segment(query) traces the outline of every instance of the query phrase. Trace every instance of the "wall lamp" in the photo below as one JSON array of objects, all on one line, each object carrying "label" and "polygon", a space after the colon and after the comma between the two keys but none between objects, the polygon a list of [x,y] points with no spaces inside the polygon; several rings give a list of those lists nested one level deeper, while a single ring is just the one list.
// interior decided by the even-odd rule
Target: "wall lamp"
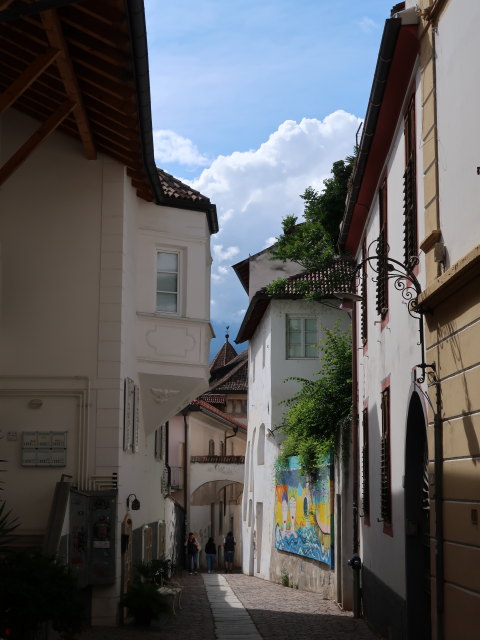
[{"label": "wall lamp", "polygon": [[134,493],[130,493],[126,500],[127,509],[129,509],[130,507],[130,499],[133,495],[133,499],[131,503],[131,508],[133,510],[139,510],[140,508],[140,501],[139,501]]},{"label": "wall lamp", "polygon": [[282,428],[285,425],[280,425],[273,428],[274,429],[267,428],[267,437],[271,437],[274,436],[274,432]]}]

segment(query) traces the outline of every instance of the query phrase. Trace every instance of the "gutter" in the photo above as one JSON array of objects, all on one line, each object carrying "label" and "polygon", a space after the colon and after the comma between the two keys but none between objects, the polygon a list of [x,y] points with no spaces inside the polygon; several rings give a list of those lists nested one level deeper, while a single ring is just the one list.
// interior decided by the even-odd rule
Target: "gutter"
[{"label": "gutter", "polygon": [[138,109],[139,123],[142,146],[142,156],[147,177],[154,196],[154,200],[157,205],[179,206],[195,210],[205,211],[210,234],[215,234],[219,230],[216,205],[210,203],[206,206],[194,207],[191,203],[186,204],[176,204],[169,201],[162,188],[154,157],[153,128],[151,110],[151,100],[149,76],[148,48],[144,4],[144,0],[124,0],[127,14],[133,55],[135,83],[138,100]]},{"label": "gutter", "polygon": [[160,182],[154,158],[154,150],[152,128],[151,103],[146,25],[143,0],[125,0],[125,4],[132,46],[136,91],[138,98],[138,111],[139,123],[142,146],[142,156],[147,176],[156,204],[164,204],[165,198]]},{"label": "gutter", "polygon": [[391,18],[386,20],[373,81],[359,149],[352,177],[352,186],[347,199],[345,214],[341,224],[338,245],[341,255],[343,250],[349,232],[354,210],[362,183],[371,146],[376,129],[389,72],[402,22],[401,18]]}]

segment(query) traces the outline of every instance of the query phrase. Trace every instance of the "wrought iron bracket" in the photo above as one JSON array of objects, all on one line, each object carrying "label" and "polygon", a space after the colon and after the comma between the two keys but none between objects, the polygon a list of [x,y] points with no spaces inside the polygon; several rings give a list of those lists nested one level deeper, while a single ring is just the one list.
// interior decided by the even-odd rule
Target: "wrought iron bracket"
[{"label": "wrought iron bracket", "polygon": [[410,316],[418,321],[419,338],[418,343],[421,350],[421,363],[415,366],[422,371],[421,375],[416,377],[416,382],[420,384],[426,380],[426,370],[430,369],[435,373],[436,367],[434,362],[430,364],[425,362],[424,332],[423,319],[425,312],[418,304],[418,297],[422,291],[421,286],[414,272],[415,267],[420,263],[418,257],[411,258],[408,266],[401,262],[389,256],[389,244],[376,239],[368,246],[367,257],[358,263],[354,271],[354,279],[357,292],[363,278],[369,277],[363,269],[367,264],[377,276],[370,277],[373,282],[377,282],[379,276],[392,281],[395,289],[400,292],[407,305],[407,309]]}]

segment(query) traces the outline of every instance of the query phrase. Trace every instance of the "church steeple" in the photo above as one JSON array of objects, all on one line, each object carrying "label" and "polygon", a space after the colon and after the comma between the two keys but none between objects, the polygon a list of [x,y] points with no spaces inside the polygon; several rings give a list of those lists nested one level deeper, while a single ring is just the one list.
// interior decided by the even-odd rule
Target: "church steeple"
[{"label": "church steeple", "polygon": [[229,341],[229,326],[226,326],[225,342],[211,363],[210,368],[211,373],[217,369],[221,368],[227,364],[237,356],[237,352],[236,351]]}]

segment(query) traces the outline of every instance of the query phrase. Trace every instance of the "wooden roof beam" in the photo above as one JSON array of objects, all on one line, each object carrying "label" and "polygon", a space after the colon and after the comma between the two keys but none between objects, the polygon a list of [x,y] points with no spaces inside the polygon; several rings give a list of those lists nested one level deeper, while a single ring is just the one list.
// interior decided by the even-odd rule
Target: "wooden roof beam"
[{"label": "wooden roof beam", "polygon": [[57,59],[57,65],[61,76],[64,83],[68,98],[75,103],[74,114],[78,129],[84,148],[87,159],[96,159],[96,151],[92,133],[81,93],[69,53],[67,44],[64,37],[59,19],[55,11],[51,11],[46,11],[41,13],[41,20],[51,47],[59,49],[61,54]]},{"label": "wooden roof beam", "polygon": [[0,113],[2,113],[17,100],[18,97],[23,94],[44,71],[49,66],[53,63],[60,53],[58,49],[49,49],[42,55],[35,59],[33,63],[0,95]]},{"label": "wooden roof beam", "polygon": [[54,132],[63,121],[75,108],[76,104],[68,100],[54,112],[10,158],[0,169],[0,186],[10,177],[21,164],[25,161],[41,142],[47,138],[50,134]]},{"label": "wooden roof beam", "polygon": [[3,10],[7,8],[13,1],[14,0],[0,0],[0,10]]}]

